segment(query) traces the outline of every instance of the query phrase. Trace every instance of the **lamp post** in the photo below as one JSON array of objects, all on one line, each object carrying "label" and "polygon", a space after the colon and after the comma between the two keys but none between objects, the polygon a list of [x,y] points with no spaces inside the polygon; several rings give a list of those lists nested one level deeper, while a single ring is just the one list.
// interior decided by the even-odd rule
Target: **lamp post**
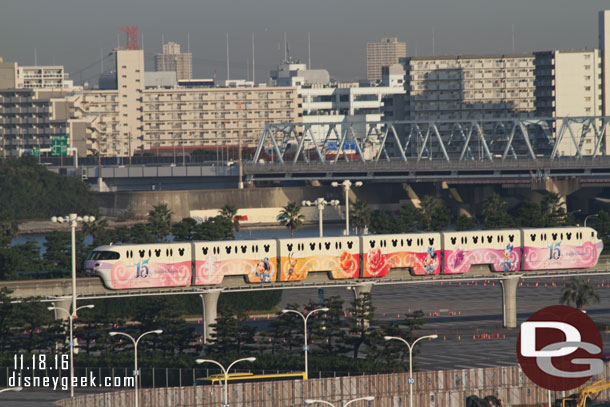
[{"label": "lamp post", "polygon": [[[69,336],[70,358],[70,397],[74,397],[74,390],[72,382],[74,375],[74,349],[73,326],[73,320],[77,313],[71,314],[69,310],[62,307],[50,306],[52,307],[48,307],[48,310],[55,310],[62,311],[66,313],[69,319]],[[94,304],[89,304],[77,308],[76,311],[86,308],[90,309],[94,308]]]},{"label": "lamp post", "polygon": [[410,407],[413,407],[413,387],[414,379],[412,376],[412,352],[414,347],[416,343],[423,339],[428,338],[435,339],[439,336],[436,334],[431,335],[423,336],[414,341],[411,345],[404,339],[400,337],[388,336],[384,336],[385,341],[392,340],[398,340],[404,343],[408,347],[409,351],[409,377],[408,381],[410,388],[409,392],[410,398]]},{"label": "lamp post", "polygon": [[83,222],[87,223],[95,221],[95,217],[91,216],[87,216],[81,217],[74,213],[64,217],[58,217],[54,216],[50,219],[55,223],[60,223],[69,222],[71,229],[71,239],[72,273],[72,314],[75,318],[76,314],[76,257],[75,236],[75,232],[78,222]]},{"label": "lamp post", "polygon": [[20,386],[16,387],[11,387],[0,390],[0,393],[10,391],[22,391],[23,388]]},{"label": "lamp post", "polygon": [[326,307],[317,309],[310,311],[306,316],[300,312],[295,310],[285,309],[281,310],[282,314],[290,313],[294,313],[298,315],[303,319],[304,323],[304,348],[303,346],[305,361],[305,370],[307,380],[308,378],[308,347],[307,322],[310,316],[317,312],[328,312],[329,308]]},{"label": "lamp post", "polygon": [[345,180],[341,183],[335,182],[330,183],[333,187],[337,187],[342,186],[345,192],[345,216],[346,216],[345,220],[346,224],[345,233],[346,236],[350,235],[349,226],[349,192],[352,186],[358,187],[362,186],[362,181],[357,181],[353,183],[349,180]]},{"label": "lamp post", "polygon": [[231,367],[240,362],[244,361],[248,361],[252,362],[257,359],[254,357],[247,357],[249,358],[244,358],[236,360],[233,362],[225,369],[223,365],[216,361],[208,359],[196,359],[196,363],[199,364],[208,363],[212,363],[220,367],[223,372],[225,378],[224,389],[224,402],[223,407],[229,407],[230,405],[228,402],[228,392],[227,388],[228,380],[228,372],[230,371]]},{"label": "lamp post", "polygon": [[[345,403],[341,402],[341,407],[346,407],[351,404],[358,401],[365,401],[369,402],[374,400],[376,398],[373,396],[365,396],[367,397],[362,397],[351,400]],[[321,400],[311,399],[307,399],[303,402],[308,405],[319,403],[328,405],[332,407],[335,407],[335,405],[327,401]]]},{"label": "lamp post", "polygon": [[135,381],[134,385],[135,393],[135,407],[138,407],[138,379],[139,375],[137,353],[137,347],[140,339],[146,335],[151,334],[155,334],[160,335],[164,330],[158,329],[159,330],[154,330],[146,332],[142,334],[136,339],[132,336],[126,333],[113,331],[108,333],[110,336],[121,335],[128,337],[134,344],[134,375]]},{"label": "lamp post", "polygon": [[593,214],[595,215],[589,215],[585,218],[584,223],[584,227],[587,227],[587,220],[590,218],[595,218],[599,216],[598,214]]},{"label": "lamp post", "polygon": [[329,205],[337,207],[341,203],[337,200],[326,201],[324,198],[318,198],[314,201],[304,200],[302,202],[302,206],[317,206],[319,214],[319,236],[323,238],[323,211],[326,206]]}]

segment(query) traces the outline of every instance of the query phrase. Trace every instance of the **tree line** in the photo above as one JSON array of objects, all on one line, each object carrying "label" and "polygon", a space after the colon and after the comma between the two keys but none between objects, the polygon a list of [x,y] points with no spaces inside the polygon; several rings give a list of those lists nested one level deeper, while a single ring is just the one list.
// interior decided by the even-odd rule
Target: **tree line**
[{"label": "tree line", "polygon": [[[555,193],[547,193],[542,202],[525,201],[510,210],[505,200],[498,194],[494,194],[484,200],[480,216],[459,215],[455,218],[443,201],[430,196],[423,196],[417,207],[411,202],[402,203],[397,211],[371,210],[365,201],[358,199],[350,205],[350,224],[356,228],[361,235],[366,228],[373,234],[411,233],[448,230],[453,227],[458,231],[528,227],[538,228],[576,225],[575,215],[566,211],[561,196]],[[297,202],[289,202],[278,215],[279,224],[289,229],[292,237],[297,229],[303,225],[305,218],[300,212],[302,208]],[[610,233],[610,213],[603,210],[596,214],[598,218],[595,225],[604,237]]]},{"label": "tree line", "polygon": [[[75,359],[76,366],[91,367],[130,367],[133,362],[133,347],[131,343],[109,336],[110,331],[126,332],[136,335],[150,330],[163,329],[161,336],[147,336],[140,343],[138,348],[140,365],[144,367],[195,367],[195,359],[202,356],[227,363],[244,356],[257,356],[257,362],[248,368],[263,370],[304,371],[303,352],[303,320],[295,314],[279,312],[266,326],[251,324],[245,311],[230,306],[222,308],[216,323],[212,325],[215,331],[210,342],[203,345],[201,325],[186,322],[176,306],[179,296],[163,296],[153,300],[133,301],[128,304],[123,299],[109,300],[81,301],[80,305],[95,304],[95,309],[81,309],[75,322],[74,336],[77,340],[78,353]],[[404,319],[389,321],[377,321],[370,294],[364,293],[345,307],[341,298],[333,296],[306,304],[300,311],[307,313],[316,308],[328,307],[330,311],[318,313],[308,320],[309,371],[326,375],[335,372],[363,372],[374,373],[403,371],[408,369],[408,350],[394,341],[385,341],[384,336],[399,336],[411,342],[425,323],[422,310],[404,314]],[[54,319],[53,312],[46,309],[48,304],[34,301],[14,303],[4,288],[0,293],[0,358],[2,366],[12,366],[12,354],[23,352],[40,352],[49,355],[67,350],[67,322]],[[126,317],[123,312],[126,305],[133,308],[131,317]],[[299,310],[299,303],[288,304],[287,309]]]}]

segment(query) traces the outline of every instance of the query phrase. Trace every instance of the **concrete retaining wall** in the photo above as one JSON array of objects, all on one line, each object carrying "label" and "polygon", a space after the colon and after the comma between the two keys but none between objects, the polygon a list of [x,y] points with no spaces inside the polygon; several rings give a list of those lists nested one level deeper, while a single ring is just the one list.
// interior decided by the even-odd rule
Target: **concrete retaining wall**
[{"label": "concrete retaining wall", "polygon": [[[348,401],[358,397],[375,396],[375,401],[370,405],[376,407],[403,407],[409,405],[409,394],[408,373],[373,375],[294,381],[272,382],[229,385],[229,401],[232,407],[277,407],[304,406],[304,399],[320,399],[339,405],[341,401]],[[526,377],[518,366],[508,366],[495,368],[421,372],[415,373],[414,396],[414,405],[420,407],[461,407],[465,405],[465,397],[474,394],[479,396],[494,395],[502,399],[507,406],[528,405],[548,402],[549,392],[535,385]],[[141,391],[140,407],[201,406],[217,406],[222,404],[222,394],[221,387],[200,386],[192,387],[146,389]],[[84,396],[59,401],[54,404],[63,407],[125,407],[133,405],[133,391],[119,391],[117,392]],[[607,400],[610,392],[606,390],[599,394],[598,400]],[[607,363],[604,374],[595,377],[591,382],[602,377],[608,377],[610,370]],[[551,392],[552,400],[563,395],[559,392]],[[366,406],[364,402],[355,406]]]},{"label": "concrete retaining wall", "polygon": [[[145,219],[148,213],[155,205],[166,203],[173,214],[173,220],[178,221],[186,217],[192,216],[193,211],[214,210],[221,208],[228,203],[240,208],[279,208],[284,206],[289,202],[300,202],[304,200],[314,200],[320,196],[328,200],[337,199],[344,205],[345,196],[342,188],[304,186],[306,187],[277,187],[215,190],[171,191],[129,191],[100,193],[96,194],[98,204],[103,215],[122,218]],[[407,195],[396,183],[389,189],[387,185],[376,184],[353,189],[354,193],[350,198],[353,202],[357,198],[363,199],[374,208],[377,204],[386,204],[397,203]]]}]

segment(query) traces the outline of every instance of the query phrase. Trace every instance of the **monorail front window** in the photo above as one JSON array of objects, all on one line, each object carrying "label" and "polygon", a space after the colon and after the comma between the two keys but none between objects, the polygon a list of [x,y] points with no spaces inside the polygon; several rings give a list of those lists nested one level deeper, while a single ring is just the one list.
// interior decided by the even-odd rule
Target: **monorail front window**
[{"label": "monorail front window", "polygon": [[120,258],[120,254],[118,252],[110,251],[93,251],[89,256],[87,260],[115,260]]}]

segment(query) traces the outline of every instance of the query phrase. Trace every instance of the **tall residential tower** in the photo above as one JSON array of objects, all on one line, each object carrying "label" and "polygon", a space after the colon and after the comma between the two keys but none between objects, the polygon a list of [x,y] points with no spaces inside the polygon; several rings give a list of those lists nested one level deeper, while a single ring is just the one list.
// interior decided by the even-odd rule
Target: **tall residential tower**
[{"label": "tall residential tower", "polygon": [[382,67],[389,66],[400,63],[406,56],[406,42],[399,42],[395,36],[390,38],[382,38],[380,42],[368,42],[366,46],[366,75],[368,81],[380,81],[382,78]]},{"label": "tall residential tower", "polygon": [[181,53],[180,45],[174,42],[163,44],[163,53],[155,55],[155,71],[159,72],[164,71],[172,71],[176,72],[177,80],[192,79],[192,53]]}]

